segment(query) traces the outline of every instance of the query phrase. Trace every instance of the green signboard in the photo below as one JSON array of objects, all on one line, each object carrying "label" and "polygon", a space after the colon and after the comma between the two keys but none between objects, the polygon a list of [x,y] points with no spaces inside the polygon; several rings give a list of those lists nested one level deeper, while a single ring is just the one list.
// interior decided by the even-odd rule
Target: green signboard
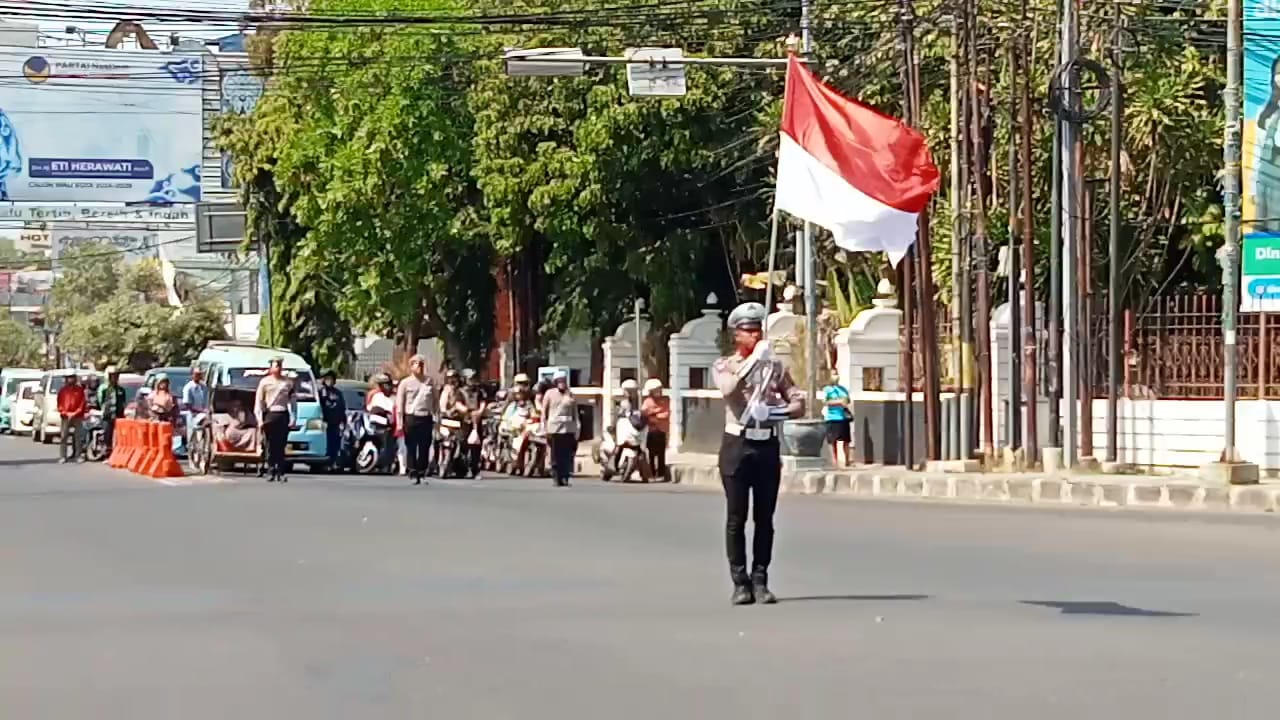
[{"label": "green signboard", "polygon": [[1249,234],[1244,239],[1242,263],[1242,289],[1240,311],[1245,312],[1280,312],[1280,234],[1265,233]]}]

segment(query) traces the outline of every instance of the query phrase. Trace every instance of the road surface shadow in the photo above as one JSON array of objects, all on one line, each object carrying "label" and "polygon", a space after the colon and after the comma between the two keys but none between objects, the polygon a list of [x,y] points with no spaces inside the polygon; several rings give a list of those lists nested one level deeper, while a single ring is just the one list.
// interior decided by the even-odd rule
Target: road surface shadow
[{"label": "road surface shadow", "polygon": [[1021,604],[1057,609],[1064,615],[1093,615],[1139,617],[1197,617],[1199,613],[1192,613],[1152,610],[1128,606],[1110,601],[1021,601]]},{"label": "road surface shadow", "polygon": [[49,465],[58,464],[59,458],[55,457],[32,458],[20,459],[4,459],[0,460],[0,467],[14,467],[36,465]]},{"label": "road surface shadow", "polygon": [[777,602],[782,603],[811,602],[872,602],[881,601],[885,602],[898,601],[917,601],[930,599],[931,595],[921,594],[884,594],[882,595],[826,595],[791,597],[780,597]]}]

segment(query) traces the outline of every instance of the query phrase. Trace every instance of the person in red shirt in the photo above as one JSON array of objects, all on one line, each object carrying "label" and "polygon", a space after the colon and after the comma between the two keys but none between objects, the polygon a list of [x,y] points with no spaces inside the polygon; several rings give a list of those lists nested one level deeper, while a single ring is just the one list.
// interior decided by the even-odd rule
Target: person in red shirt
[{"label": "person in red shirt", "polygon": [[666,457],[671,410],[671,400],[663,394],[663,383],[654,377],[644,383],[645,397],[641,405],[641,411],[647,422],[648,433],[646,442],[650,465],[656,478],[660,481],[668,480]]},{"label": "person in red shirt", "polygon": [[87,396],[78,376],[73,374],[67,377],[66,382],[57,394],[57,406],[61,419],[60,446],[60,463],[68,462],[67,449],[68,440],[72,443],[73,451],[72,459],[78,463],[82,458],[82,439],[83,424],[88,408]]}]

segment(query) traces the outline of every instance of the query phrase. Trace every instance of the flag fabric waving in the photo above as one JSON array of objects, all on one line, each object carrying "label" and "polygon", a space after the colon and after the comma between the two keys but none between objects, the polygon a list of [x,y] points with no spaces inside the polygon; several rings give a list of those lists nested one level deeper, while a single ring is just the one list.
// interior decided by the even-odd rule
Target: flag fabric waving
[{"label": "flag fabric waving", "polygon": [[900,121],[844,96],[822,82],[793,56],[788,64],[777,175],[776,208],[830,230],[838,246],[851,251],[885,251],[896,266],[915,240],[918,217],[940,185],[940,174],[929,153],[924,136]]}]

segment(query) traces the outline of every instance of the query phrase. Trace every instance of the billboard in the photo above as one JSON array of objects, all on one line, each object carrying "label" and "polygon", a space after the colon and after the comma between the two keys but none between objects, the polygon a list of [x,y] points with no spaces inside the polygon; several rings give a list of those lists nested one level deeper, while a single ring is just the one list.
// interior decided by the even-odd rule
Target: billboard
[{"label": "billboard", "polygon": [[[228,66],[220,71],[220,111],[225,114],[248,114],[254,110],[265,89],[263,79],[250,71],[247,64]],[[221,189],[226,190],[236,190],[231,154],[224,151],[221,154]]]},{"label": "billboard", "polygon": [[90,227],[78,228],[55,226],[49,232],[54,260],[58,260],[68,254],[89,246],[102,247],[100,253],[115,252],[128,263],[157,256],[157,248],[164,242],[177,242],[191,238],[192,233],[152,231],[143,226],[133,229],[116,228],[106,229]]},{"label": "billboard", "polygon": [[1242,149],[1243,234],[1247,240],[1252,236],[1280,236],[1280,0],[1244,0],[1244,103]]},{"label": "billboard", "polygon": [[197,55],[100,49],[0,47],[0,128],[0,201],[42,202],[193,203],[201,200],[199,179],[202,149],[202,59]]}]

